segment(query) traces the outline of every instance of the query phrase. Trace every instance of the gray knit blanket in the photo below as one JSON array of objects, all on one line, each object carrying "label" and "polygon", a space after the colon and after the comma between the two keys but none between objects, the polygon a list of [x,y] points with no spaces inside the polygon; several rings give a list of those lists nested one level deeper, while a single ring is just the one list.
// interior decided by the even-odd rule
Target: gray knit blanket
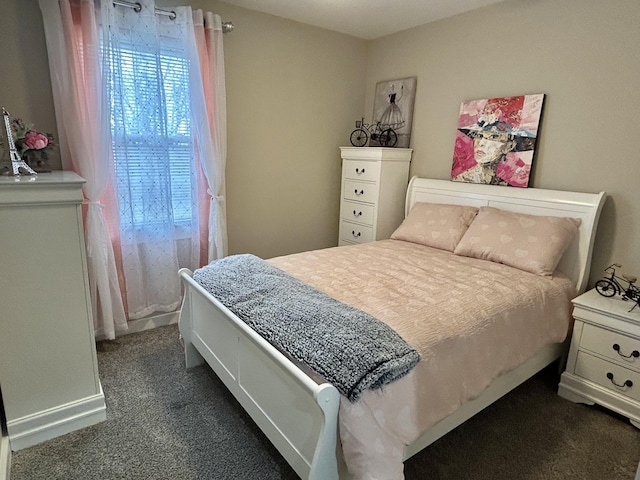
[{"label": "gray knit blanket", "polygon": [[420,354],[408,345],[392,328],[368,314],[335,299],[253,255],[243,254],[223,258],[195,271],[193,278],[238,317],[268,341],[294,359],[307,365],[333,385],[352,402],[357,401],[366,389],[377,389],[407,374],[420,360]]}]

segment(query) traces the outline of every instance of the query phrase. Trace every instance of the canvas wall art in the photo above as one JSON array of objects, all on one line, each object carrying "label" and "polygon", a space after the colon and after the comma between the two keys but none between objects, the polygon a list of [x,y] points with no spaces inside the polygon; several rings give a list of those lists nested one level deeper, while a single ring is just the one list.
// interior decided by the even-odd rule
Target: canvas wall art
[{"label": "canvas wall art", "polygon": [[[392,128],[397,135],[397,142],[394,147],[401,148],[407,148],[409,147],[417,77],[409,77],[407,78],[378,82],[376,85],[374,101],[373,120],[374,125],[380,121],[380,128]],[[372,139],[369,144],[371,146],[381,146],[377,140]]]},{"label": "canvas wall art", "polygon": [[529,182],[544,98],[544,94],[538,94],[467,101],[461,104],[455,142],[451,177],[453,181],[521,187],[527,187]]}]

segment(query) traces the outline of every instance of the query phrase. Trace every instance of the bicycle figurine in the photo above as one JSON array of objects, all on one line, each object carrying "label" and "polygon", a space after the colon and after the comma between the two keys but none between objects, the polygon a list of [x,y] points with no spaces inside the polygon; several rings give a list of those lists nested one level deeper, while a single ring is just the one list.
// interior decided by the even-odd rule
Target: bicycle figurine
[{"label": "bicycle figurine", "polygon": [[379,142],[382,147],[392,147],[396,145],[398,137],[396,132],[387,125],[378,122],[375,124],[366,124],[363,117],[360,121],[355,121],[356,129],[351,132],[350,139],[351,144],[356,147],[362,147],[366,145],[369,139]]},{"label": "bicycle figurine", "polygon": [[[637,280],[637,276],[623,275],[616,275],[616,268],[620,269],[622,265],[615,263],[605,269],[605,272],[609,273],[609,275],[602,279],[596,282],[595,287],[598,293],[606,297],[611,297],[617,294],[621,295],[623,300],[632,300],[637,302],[640,301],[640,288],[634,284]],[[624,287],[622,282],[626,283],[627,287]]]}]

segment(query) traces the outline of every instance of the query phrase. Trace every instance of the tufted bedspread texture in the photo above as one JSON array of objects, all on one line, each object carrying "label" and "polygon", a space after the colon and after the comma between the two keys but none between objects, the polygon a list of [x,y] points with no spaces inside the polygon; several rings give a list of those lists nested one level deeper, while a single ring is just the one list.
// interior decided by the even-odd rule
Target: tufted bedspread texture
[{"label": "tufted bedspread texture", "polygon": [[499,376],[526,362],[546,345],[565,341],[570,329],[571,303],[575,290],[570,280],[560,275],[540,276],[498,263],[455,255],[450,252],[399,240],[383,240],[365,244],[330,248],[269,259],[270,263],[336,299],[366,312],[389,325],[421,354],[421,361],[408,375],[379,390],[366,390],[358,402],[353,403],[342,397],[339,414],[339,431],[345,462],[354,479],[403,479],[404,449],[432,426],[466,402],[477,397]]}]

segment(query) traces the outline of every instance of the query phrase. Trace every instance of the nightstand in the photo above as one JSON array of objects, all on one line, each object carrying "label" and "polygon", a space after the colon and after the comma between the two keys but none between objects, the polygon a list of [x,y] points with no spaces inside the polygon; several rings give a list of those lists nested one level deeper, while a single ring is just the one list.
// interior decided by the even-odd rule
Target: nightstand
[{"label": "nightstand", "polygon": [[566,369],[561,377],[558,394],[562,397],[577,403],[598,404],[629,418],[633,425],[640,429],[640,305],[632,309],[634,302],[622,300],[618,295],[610,298],[602,296],[595,290],[591,290],[573,300],[574,308],[573,315],[575,322]]}]

